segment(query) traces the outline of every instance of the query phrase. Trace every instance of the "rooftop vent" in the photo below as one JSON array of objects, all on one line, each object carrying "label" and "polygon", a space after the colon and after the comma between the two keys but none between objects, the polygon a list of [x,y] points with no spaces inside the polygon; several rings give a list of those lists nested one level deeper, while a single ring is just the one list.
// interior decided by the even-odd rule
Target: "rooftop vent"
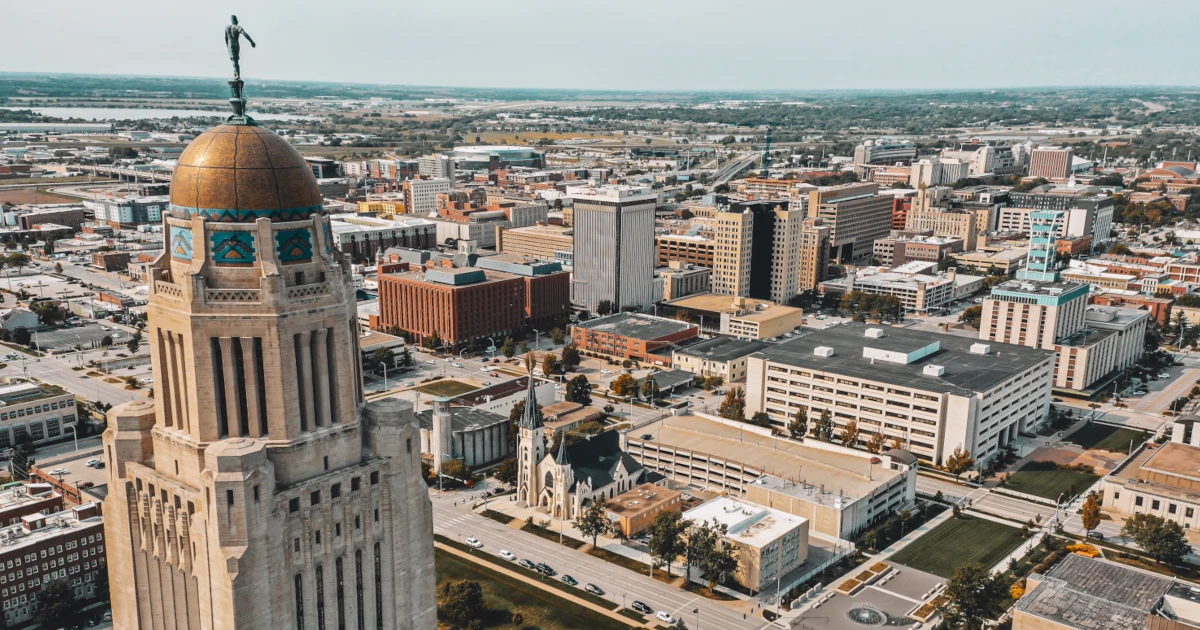
[{"label": "rooftop vent", "polygon": [[882,338],[884,335],[884,331],[879,328],[868,328],[864,330],[864,335],[869,338]]},{"label": "rooftop vent", "polygon": [[824,346],[819,346],[814,349],[814,355],[827,358],[834,356],[834,350],[832,347]]},{"label": "rooftop vent", "polygon": [[970,348],[970,353],[975,354],[982,355],[991,354],[991,347],[989,344],[981,343],[973,343]]},{"label": "rooftop vent", "polygon": [[945,370],[944,366],[930,364],[923,367],[923,375],[931,376],[940,377],[944,375]]}]

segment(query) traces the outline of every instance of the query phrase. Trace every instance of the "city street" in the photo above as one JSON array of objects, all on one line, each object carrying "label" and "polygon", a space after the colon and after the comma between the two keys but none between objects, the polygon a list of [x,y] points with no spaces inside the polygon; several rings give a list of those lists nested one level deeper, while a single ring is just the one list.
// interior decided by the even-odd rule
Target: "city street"
[{"label": "city street", "polygon": [[[716,628],[761,629],[772,624],[732,608],[746,609],[746,602],[721,603],[676,588],[648,576],[640,574],[481,516],[471,511],[469,497],[474,496],[481,487],[471,492],[432,493],[434,512],[434,531],[460,542],[469,537],[475,537],[485,545],[474,553],[496,554],[503,549],[536,562],[545,562],[560,574],[546,579],[557,579],[563,574],[569,574],[582,584],[593,583],[605,591],[605,598],[627,606],[636,599],[645,603],[655,610],[664,610],[686,622],[691,627],[696,627],[694,609],[700,609],[700,627]],[[496,500],[508,500],[511,495]]]}]

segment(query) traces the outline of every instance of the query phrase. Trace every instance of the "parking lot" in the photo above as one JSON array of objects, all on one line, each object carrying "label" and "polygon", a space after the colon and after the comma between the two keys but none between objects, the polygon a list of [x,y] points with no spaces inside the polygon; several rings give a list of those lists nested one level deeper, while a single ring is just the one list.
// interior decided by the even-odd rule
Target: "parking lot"
[{"label": "parking lot", "polygon": [[131,335],[128,331],[113,326],[107,323],[99,323],[85,320],[84,326],[37,331],[37,344],[44,350],[58,353],[78,348],[85,350],[96,347],[100,347],[102,339],[107,336],[113,336],[113,348],[122,347],[130,340]]}]

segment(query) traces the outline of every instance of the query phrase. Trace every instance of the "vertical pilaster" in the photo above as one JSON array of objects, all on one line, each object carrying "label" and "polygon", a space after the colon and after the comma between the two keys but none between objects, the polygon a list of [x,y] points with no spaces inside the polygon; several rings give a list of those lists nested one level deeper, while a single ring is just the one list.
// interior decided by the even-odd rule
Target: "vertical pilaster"
[{"label": "vertical pilaster", "polygon": [[261,416],[261,407],[260,402],[262,394],[258,377],[258,367],[261,359],[258,355],[258,350],[253,337],[240,337],[243,358],[244,376],[248,428],[250,437],[259,438],[263,433],[264,420]]},{"label": "vertical pilaster", "polygon": [[333,419],[331,415],[330,386],[330,375],[326,340],[329,331],[326,327],[315,331],[314,345],[316,349],[315,366],[315,405],[322,425],[333,425]]},{"label": "vertical pilaster", "polygon": [[298,358],[299,379],[303,397],[303,414],[306,421],[313,426],[319,426],[315,416],[313,384],[311,342],[311,334],[308,330],[298,334],[300,354]]},{"label": "vertical pilaster", "polygon": [[243,396],[242,384],[237,377],[236,364],[233,348],[232,337],[220,337],[219,342],[221,349],[224,383],[227,426],[227,432],[230,437],[241,436],[242,421],[239,403]]}]

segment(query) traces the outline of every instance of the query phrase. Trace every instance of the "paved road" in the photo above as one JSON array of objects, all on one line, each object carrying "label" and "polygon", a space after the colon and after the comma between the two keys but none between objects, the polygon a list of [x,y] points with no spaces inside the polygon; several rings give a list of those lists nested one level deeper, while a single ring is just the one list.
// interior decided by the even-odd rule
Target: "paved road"
[{"label": "paved road", "polygon": [[33,377],[50,384],[62,387],[68,391],[89,400],[99,400],[109,404],[116,405],[133,400],[145,399],[145,390],[132,391],[124,389],[124,385],[106,383],[97,378],[87,377],[83,371],[78,372],[71,369],[77,359],[72,355],[34,357],[26,353],[4,347],[0,351],[20,354],[25,359],[8,362],[7,367],[0,369],[0,377]]},{"label": "paved road", "polygon": [[593,583],[605,591],[607,599],[621,604],[624,594],[625,606],[638,599],[656,610],[665,610],[675,616],[683,618],[690,627],[695,627],[695,615],[690,611],[699,608],[701,627],[757,630],[771,626],[760,618],[743,618],[743,614],[711,600],[676,588],[656,580],[530,534],[522,532],[472,512],[467,505],[467,492],[450,492],[440,495],[433,493],[434,531],[459,542],[470,536],[479,539],[485,546],[475,553],[497,554],[502,548],[534,562],[545,562],[560,573],[555,579],[568,573],[582,584]]}]

